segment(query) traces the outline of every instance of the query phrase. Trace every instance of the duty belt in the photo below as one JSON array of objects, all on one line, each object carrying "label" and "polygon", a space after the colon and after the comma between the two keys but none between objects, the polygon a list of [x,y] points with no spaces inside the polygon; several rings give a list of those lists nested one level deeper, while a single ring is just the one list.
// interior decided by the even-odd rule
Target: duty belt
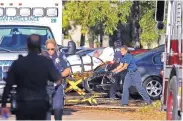
[{"label": "duty belt", "polygon": [[127,71],[130,73],[135,72],[138,70],[136,69],[134,70]]}]

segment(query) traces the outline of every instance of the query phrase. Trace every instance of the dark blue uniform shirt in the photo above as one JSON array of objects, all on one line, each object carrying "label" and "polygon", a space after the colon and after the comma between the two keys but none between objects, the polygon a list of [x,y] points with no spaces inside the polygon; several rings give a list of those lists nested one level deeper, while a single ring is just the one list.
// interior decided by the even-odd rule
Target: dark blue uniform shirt
[{"label": "dark blue uniform shirt", "polygon": [[46,55],[52,59],[52,61],[59,72],[61,72],[65,69],[69,67],[69,64],[64,53],[62,52],[60,52],[58,56],[56,52],[53,56]]},{"label": "dark blue uniform shirt", "polygon": [[121,58],[121,63],[125,63],[129,64],[127,68],[128,71],[132,71],[136,69],[137,69],[137,67],[134,59],[132,55],[128,53],[122,57]]},{"label": "dark blue uniform shirt", "polygon": [[[52,61],[55,66],[55,67],[59,72],[61,75],[61,72],[65,69],[69,67],[69,64],[64,53],[62,52],[58,53],[60,54],[55,53],[55,54],[51,56],[50,57],[48,53],[46,53],[46,56],[52,59]],[[48,87],[49,85],[49,89],[51,86],[51,90],[54,90],[52,89],[53,83],[49,82]],[[62,81],[63,83],[65,82],[63,81]]]},{"label": "dark blue uniform shirt", "polygon": [[122,57],[120,49],[116,49],[114,55],[114,60],[118,63],[119,63]]}]

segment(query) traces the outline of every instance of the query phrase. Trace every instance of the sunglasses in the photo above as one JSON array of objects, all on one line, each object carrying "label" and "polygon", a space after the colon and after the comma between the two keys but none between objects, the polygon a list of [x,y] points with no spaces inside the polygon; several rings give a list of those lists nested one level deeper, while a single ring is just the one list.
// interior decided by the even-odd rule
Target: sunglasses
[{"label": "sunglasses", "polygon": [[49,49],[49,48],[46,50],[51,51],[49,50],[54,51],[55,49],[56,48],[51,48]]}]

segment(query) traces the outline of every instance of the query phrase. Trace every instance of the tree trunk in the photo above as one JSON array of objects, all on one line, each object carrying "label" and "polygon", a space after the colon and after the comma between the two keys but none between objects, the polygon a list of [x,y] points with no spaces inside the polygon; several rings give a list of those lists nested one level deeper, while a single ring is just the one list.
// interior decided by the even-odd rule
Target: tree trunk
[{"label": "tree trunk", "polygon": [[[140,37],[139,39],[140,33],[140,26],[139,22],[140,16],[140,8],[139,1],[134,1],[132,7],[131,12],[132,16],[131,14],[132,26],[132,31],[133,29],[132,36],[132,42],[133,40],[136,44],[139,43],[140,43]],[[136,46],[138,46],[137,44]]]},{"label": "tree trunk", "polygon": [[100,47],[104,46],[103,45],[103,33],[100,32]]},{"label": "tree trunk", "polygon": [[85,35],[83,34],[81,34],[80,46],[84,46],[85,44]]},{"label": "tree trunk", "polygon": [[121,22],[118,22],[117,35],[118,40],[121,41],[122,45],[123,44],[122,39],[122,37],[121,32],[122,34],[121,30],[121,26],[122,26]]},{"label": "tree trunk", "polygon": [[94,48],[94,40],[95,38],[94,33],[93,35],[91,31],[88,36],[90,37],[88,37],[89,39],[89,46],[90,48]]},{"label": "tree trunk", "polygon": [[90,29],[89,27],[89,31],[87,35],[88,37],[89,46],[90,48],[94,48],[94,44],[95,36],[94,32],[91,27]]},{"label": "tree trunk", "polygon": [[100,40],[99,38],[100,44],[99,42],[99,47],[102,47],[103,45],[103,34],[104,36],[103,28],[103,24],[101,22],[99,25],[99,34],[100,38],[99,36]]}]

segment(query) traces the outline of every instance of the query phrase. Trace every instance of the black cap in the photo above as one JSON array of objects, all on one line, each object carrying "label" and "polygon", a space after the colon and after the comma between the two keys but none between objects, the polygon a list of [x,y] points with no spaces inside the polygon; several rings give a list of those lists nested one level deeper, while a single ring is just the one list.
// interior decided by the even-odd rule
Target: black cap
[{"label": "black cap", "polygon": [[27,40],[27,46],[29,51],[33,51],[39,53],[41,52],[41,36],[37,34],[33,34],[29,36]]},{"label": "black cap", "polygon": [[122,44],[120,40],[118,40],[114,42],[114,47],[117,48],[122,46]]}]

